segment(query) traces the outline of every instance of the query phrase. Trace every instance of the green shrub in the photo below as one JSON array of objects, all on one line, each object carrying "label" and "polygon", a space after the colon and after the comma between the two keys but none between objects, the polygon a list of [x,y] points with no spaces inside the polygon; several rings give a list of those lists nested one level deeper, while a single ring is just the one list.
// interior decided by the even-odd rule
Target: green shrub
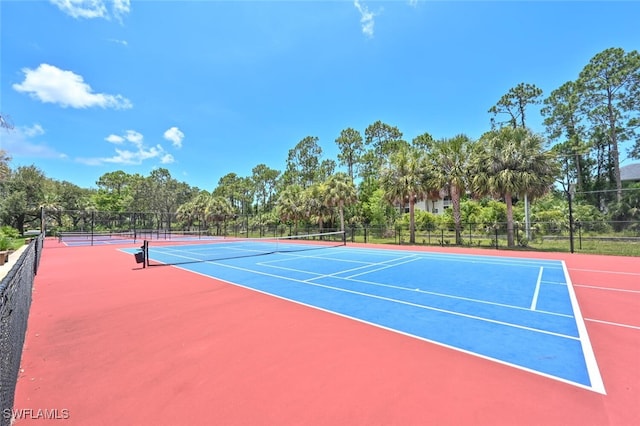
[{"label": "green shrub", "polygon": [[0,228],[0,237],[6,237],[10,239],[15,239],[20,237],[20,235],[19,231],[14,228],[10,226],[3,226],[1,227]]},{"label": "green shrub", "polygon": [[9,237],[2,235],[0,235],[0,251],[4,251],[10,249],[12,246],[12,241]]}]

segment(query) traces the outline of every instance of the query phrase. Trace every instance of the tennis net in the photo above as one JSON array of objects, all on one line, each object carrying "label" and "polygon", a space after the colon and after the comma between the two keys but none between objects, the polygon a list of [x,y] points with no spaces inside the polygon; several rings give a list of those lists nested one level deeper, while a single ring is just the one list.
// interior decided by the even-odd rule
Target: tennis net
[{"label": "tennis net", "polygon": [[345,233],[341,231],[323,233],[276,237],[248,238],[211,237],[206,240],[145,240],[143,247],[144,257],[147,266],[179,265],[192,263],[217,261],[237,258],[259,256],[278,253],[287,253],[336,247],[346,245]]},{"label": "tennis net", "polygon": [[58,232],[59,242],[63,242],[77,244],[90,244],[94,242],[116,240],[120,241],[123,240],[136,242],[136,233],[133,231],[116,232],[116,231],[93,232],[71,231]]}]

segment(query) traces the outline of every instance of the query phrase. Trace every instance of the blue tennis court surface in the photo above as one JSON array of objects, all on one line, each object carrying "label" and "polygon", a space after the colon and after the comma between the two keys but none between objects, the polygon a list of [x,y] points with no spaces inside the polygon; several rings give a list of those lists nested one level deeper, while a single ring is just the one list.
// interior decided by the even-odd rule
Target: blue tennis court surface
[{"label": "blue tennis court surface", "polygon": [[150,247],[149,258],[163,263],[181,263],[180,268],[333,313],[515,367],[604,394],[604,387],[566,267],[562,261],[359,248],[345,246],[298,252],[279,252],[266,255],[207,261],[207,250],[219,250],[218,244]]}]

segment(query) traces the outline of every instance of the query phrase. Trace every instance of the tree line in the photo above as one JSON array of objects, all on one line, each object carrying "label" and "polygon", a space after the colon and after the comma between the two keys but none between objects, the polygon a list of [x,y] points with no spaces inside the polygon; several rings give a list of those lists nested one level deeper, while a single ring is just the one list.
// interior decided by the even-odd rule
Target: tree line
[{"label": "tree line", "polygon": [[[39,218],[38,208],[45,208],[56,226],[72,228],[86,211],[132,212],[160,212],[178,218],[174,226],[190,227],[201,222],[210,223],[238,215],[250,216],[256,224],[288,223],[295,227],[312,224],[320,228],[344,229],[348,223],[390,225],[398,221],[408,221],[411,243],[415,242],[416,220],[415,206],[420,200],[451,199],[451,208],[446,213],[456,230],[456,243],[461,243],[462,222],[469,219],[469,203],[495,199],[505,206],[508,246],[514,246],[514,206],[530,202],[541,218],[545,216],[539,207],[555,209],[565,201],[564,191],[575,190],[578,205],[591,206],[600,216],[618,220],[637,220],[640,216],[639,191],[625,191],[620,176],[620,145],[630,142],[629,158],[640,158],[640,54],[612,48],[596,54],[575,79],[554,90],[545,98],[541,89],[532,84],[522,83],[510,89],[487,111],[491,116],[487,130],[477,141],[463,134],[437,139],[426,132],[407,142],[397,127],[378,120],[362,132],[352,128],[343,129],[335,139],[339,152],[336,159],[325,158],[317,137],[308,135],[289,150],[284,169],[279,171],[261,163],[254,167],[251,176],[224,175],[211,192],[175,180],[167,169],[156,169],[147,176],[117,171],[104,174],[96,181],[97,189],[81,188],[69,182],[49,179],[36,166],[10,167],[10,153],[0,152],[0,221],[19,230]],[[527,125],[532,105],[540,105],[546,134],[536,134]]]}]

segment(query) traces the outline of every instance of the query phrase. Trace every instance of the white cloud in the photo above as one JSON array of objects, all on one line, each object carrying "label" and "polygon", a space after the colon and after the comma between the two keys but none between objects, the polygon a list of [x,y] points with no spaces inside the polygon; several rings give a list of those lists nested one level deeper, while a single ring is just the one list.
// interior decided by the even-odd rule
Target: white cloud
[{"label": "white cloud", "polygon": [[42,142],[35,140],[40,136],[44,135],[45,131],[40,124],[35,124],[31,126],[16,126],[12,131],[3,131],[0,135],[0,147],[7,152],[8,156],[15,157],[57,158],[67,158],[66,154],[58,152],[55,148],[50,147],[46,142]]},{"label": "white cloud", "polygon": [[171,128],[164,132],[164,138],[167,140],[171,141],[173,146],[177,148],[181,148],[182,146],[182,142],[185,136],[183,132],[181,131],[176,127],[171,127]]},{"label": "white cloud", "polygon": [[110,38],[105,40],[109,42],[119,44],[124,46],[128,46],[128,42],[125,40]]},{"label": "white cloud", "polygon": [[130,11],[130,0],[113,0],[113,11],[116,17],[120,18],[124,15],[128,14]]},{"label": "white cloud", "polygon": [[[115,144],[122,148],[115,148],[115,155],[110,157],[88,158],[77,158],[76,161],[90,166],[101,165],[107,163],[125,165],[141,165],[145,160],[158,159],[161,164],[169,164],[175,161],[174,157],[166,152],[160,144],[153,146],[146,146],[144,143],[144,136],[140,133],[134,130],[128,130],[122,135],[111,134],[104,139],[108,142]],[[125,145],[129,144],[130,149]]]},{"label": "white cloud", "polygon": [[136,151],[121,149],[115,149],[117,155],[106,158],[102,158],[102,161],[106,163],[112,163],[126,165],[139,165],[146,160],[156,158],[162,158],[164,155],[164,149],[159,145],[158,145],[147,148],[140,145]]},{"label": "white cloud", "polygon": [[418,2],[418,0],[409,0],[408,2],[410,6],[415,7],[417,6]]},{"label": "white cloud", "polygon": [[175,161],[174,157],[170,154],[165,154],[161,159],[161,163],[164,164],[170,164],[174,162]]},{"label": "white cloud", "polygon": [[33,137],[45,134],[44,130],[40,124],[36,124],[30,127],[24,127],[22,128],[24,133],[27,137]]},{"label": "white cloud", "polygon": [[374,33],[374,27],[375,23],[374,18],[376,14],[370,11],[367,6],[363,4],[358,0],[354,0],[354,5],[359,12],[361,16],[360,20],[362,31],[367,37],[373,37]]},{"label": "white cloud", "polygon": [[137,146],[142,146],[143,139],[143,135],[140,133],[136,131],[132,130],[127,130],[124,137],[128,141],[136,145]]},{"label": "white cloud", "polygon": [[[50,0],[50,2],[59,8],[63,12],[74,18],[79,18],[90,19],[99,18],[110,19],[112,15],[119,20],[130,11],[130,0]],[[109,11],[108,5],[111,6]]]},{"label": "white cloud", "polygon": [[113,95],[101,93],[94,93],[92,88],[84,81],[83,77],[70,71],[63,70],[48,64],[42,64],[35,70],[26,68],[22,70],[26,76],[21,84],[13,84],[13,89],[22,93],[28,93],[32,98],[37,99],[44,103],[51,103],[58,104],[63,107],[81,108],[100,107],[104,108],[127,109],[132,107],[132,102],[120,95]]},{"label": "white cloud", "polygon": [[123,143],[125,139],[123,137],[116,135],[112,134],[105,138],[106,142],[107,141],[114,144],[121,144]]}]

